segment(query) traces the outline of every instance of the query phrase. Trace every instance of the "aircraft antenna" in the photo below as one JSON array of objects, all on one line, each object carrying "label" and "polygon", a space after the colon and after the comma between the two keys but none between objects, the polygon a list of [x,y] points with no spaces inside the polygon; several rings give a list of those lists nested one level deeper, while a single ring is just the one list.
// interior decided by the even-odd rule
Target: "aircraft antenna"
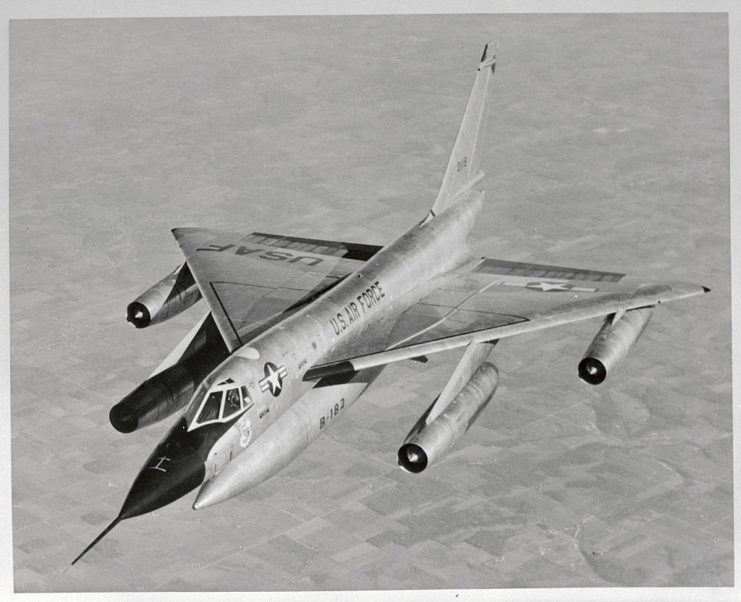
[{"label": "aircraft antenna", "polygon": [[121,521],[121,516],[119,516],[101,533],[72,561],[71,565],[73,565],[79,560],[91,549],[110,531]]}]

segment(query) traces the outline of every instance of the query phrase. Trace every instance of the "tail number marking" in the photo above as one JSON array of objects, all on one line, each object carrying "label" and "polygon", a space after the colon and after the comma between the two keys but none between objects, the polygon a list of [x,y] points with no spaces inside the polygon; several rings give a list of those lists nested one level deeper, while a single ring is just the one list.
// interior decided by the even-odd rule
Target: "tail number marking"
[{"label": "tail number marking", "polygon": [[341,398],[339,402],[330,407],[328,413],[324,416],[320,417],[319,425],[322,430],[334,417],[338,415],[343,408],[344,410],[345,402],[344,398]]}]

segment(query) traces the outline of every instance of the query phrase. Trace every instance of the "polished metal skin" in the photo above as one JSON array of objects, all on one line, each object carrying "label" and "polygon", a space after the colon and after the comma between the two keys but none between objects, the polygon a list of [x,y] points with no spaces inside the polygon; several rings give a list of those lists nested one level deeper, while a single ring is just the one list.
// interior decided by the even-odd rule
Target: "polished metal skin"
[{"label": "polished metal skin", "polygon": [[416,473],[421,472],[445,455],[455,442],[466,432],[495,393],[498,382],[498,372],[495,366],[488,362],[483,362],[478,368],[471,378],[443,411],[433,420],[416,425],[399,450],[397,456],[398,465],[409,472]]},{"label": "polished metal skin", "polygon": [[[470,381],[477,369],[489,356],[498,341],[483,343],[472,343],[467,346],[462,356],[441,393],[425,415],[425,424],[429,424],[437,418],[453,401],[466,384]],[[406,437],[408,438],[413,434],[411,433]]]},{"label": "polished metal skin", "polygon": [[137,328],[144,328],[150,325],[162,322],[177,315],[195,304],[201,297],[201,293],[194,280],[187,263],[177,266],[173,271],[143,293],[127,306],[127,321]]},{"label": "polished metal skin", "polygon": [[596,385],[602,383],[613,368],[626,357],[628,353],[646,327],[653,313],[654,307],[646,307],[627,311],[622,316],[616,315],[608,316],[586,352],[578,367],[579,378],[590,384]]},{"label": "polished metal skin", "polygon": [[249,431],[238,426],[235,435],[239,434],[241,441],[227,442],[225,437],[215,445],[206,461],[206,478],[219,470],[220,457],[226,453],[223,446],[237,443],[248,448],[237,457],[228,462],[215,478],[206,481],[193,504],[193,509],[200,509],[224,501],[257,485],[285,467],[327,428],[334,422],[335,418],[351,406],[382,370],[377,368],[356,375],[345,383],[311,389],[287,410],[282,416],[251,444]]},{"label": "polished metal skin", "polygon": [[[355,348],[380,322],[392,319],[426,292],[426,287],[418,285],[415,279],[422,275],[423,282],[468,260],[467,238],[481,204],[480,195],[468,202],[457,205],[433,221],[414,227],[367,262],[361,271],[351,276],[307,307],[256,338],[247,346],[237,351],[214,371],[213,379],[218,381],[230,378],[237,382],[258,382],[264,362],[287,366],[287,377],[283,379],[281,393],[277,396],[251,388],[256,408],[245,413],[225,434],[209,455],[206,467],[206,479],[213,478],[195,504],[201,508],[234,495],[275,473],[300,452],[343,409],[350,406],[379,372],[379,368],[335,381],[330,387],[303,380],[306,368],[318,362],[330,352],[343,348]],[[361,317],[344,328],[334,324],[340,308],[346,307],[364,296],[366,308]],[[265,443],[244,460],[235,459],[246,447],[244,434],[247,430],[256,443],[266,437]],[[442,240],[450,241],[450,252],[443,257],[430,251]],[[282,449],[280,453],[261,453],[260,449]],[[283,413],[292,408],[293,412],[284,418]],[[405,262],[394,261],[399,256],[404,256]],[[280,418],[280,426],[272,426]]]}]

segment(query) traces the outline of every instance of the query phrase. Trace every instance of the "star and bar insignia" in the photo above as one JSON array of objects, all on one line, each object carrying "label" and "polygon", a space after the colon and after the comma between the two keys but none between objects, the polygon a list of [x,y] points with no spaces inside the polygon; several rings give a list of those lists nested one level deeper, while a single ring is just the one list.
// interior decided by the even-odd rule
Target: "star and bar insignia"
[{"label": "star and bar insignia", "polygon": [[536,282],[521,282],[503,281],[501,284],[508,286],[515,286],[543,292],[597,292],[598,288],[592,288],[575,286],[567,283],[542,281]]},{"label": "star and bar insignia", "polygon": [[287,369],[285,364],[284,364],[277,368],[272,362],[267,362],[264,367],[264,371],[265,377],[259,381],[260,390],[263,392],[270,390],[271,394],[277,397],[282,390],[283,384],[283,378],[285,378],[287,374]]}]

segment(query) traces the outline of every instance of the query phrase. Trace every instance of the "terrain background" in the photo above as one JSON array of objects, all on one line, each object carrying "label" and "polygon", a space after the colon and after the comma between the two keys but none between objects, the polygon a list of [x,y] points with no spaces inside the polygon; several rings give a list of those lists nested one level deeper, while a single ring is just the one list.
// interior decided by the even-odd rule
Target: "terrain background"
[{"label": "terrain background", "polygon": [[[19,592],[122,590],[303,590],[733,584],[727,20],[723,14],[511,15],[77,20],[11,22],[10,33],[10,246],[14,585]],[[202,314],[194,308],[171,322],[138,332],[124,323],[125,304],[182,261],[169,229],[186,225],[384,244],[425,215],[439,185],[485,40],[500,41],[484,163],[488,207],[478,227],[479,251],[486,256],[628,272],[641,278],[694,280],[713,289],[709,295],[659,308],[633,353],[600,388],[579,382],[575,367],[600,324],[591,322],[504,341],[493,354],[501,375],[501,387],[487,409],[446,460],[420,475],[407,475],[395,465],[396,448],[443,386],[458,357],[455,353],[389,367],[364,397],[283,473],[243,496],[195,513],[192,494],[153,514],[123,522],[79,564],[63,573],[73,558],[114,518],[137,471],[171,421],[125,436],[108,425],[108,408],[142,381]]]}]

